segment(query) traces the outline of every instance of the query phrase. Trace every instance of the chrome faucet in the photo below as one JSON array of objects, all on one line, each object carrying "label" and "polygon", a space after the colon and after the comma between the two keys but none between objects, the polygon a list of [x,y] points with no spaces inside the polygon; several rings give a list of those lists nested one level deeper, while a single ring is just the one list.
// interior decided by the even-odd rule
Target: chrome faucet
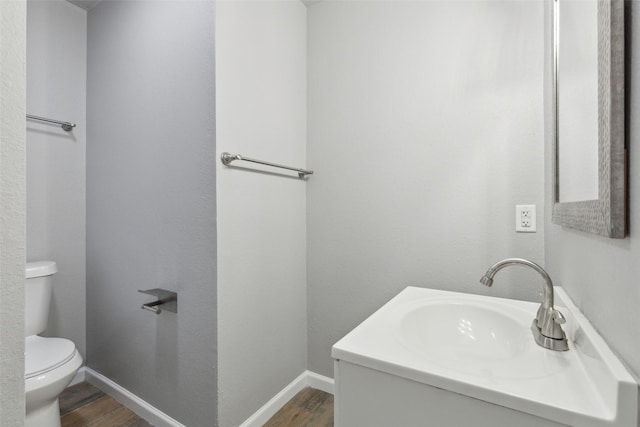
[{"label": "chrome faucet", "polygon": [[507,266],[516,265],[521,265],[529,267],[535,270],[543,277],[545,281],[543,289],[543,301],[537,312],[536,317],[532,323],[531,327],[536,343],[545,348],[558,351],[564,351],[568,350],[568,346],[566,336],[561,326],[566,321],[562,313],[554,308],[554,296],[553,285],[551,279],[544,269],[537,264],[528,260],[519,258],[507,258],[491,266],[480,280],[481,283],[489,287],[493,285],[493,279],[496,273]]}]

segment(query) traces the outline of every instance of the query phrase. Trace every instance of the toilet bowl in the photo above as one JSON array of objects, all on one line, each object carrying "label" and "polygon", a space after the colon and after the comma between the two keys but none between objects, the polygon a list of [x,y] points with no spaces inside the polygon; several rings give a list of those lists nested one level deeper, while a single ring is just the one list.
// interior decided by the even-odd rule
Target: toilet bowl
[{"label": "toilet bowl", "polygon": [[25,392],[26,408],[25,427],[60,427],[60,418],[58,396],[67,387],[82,364],[82,359],[73,342],[67,339],[43,337],[38,336],[46,327],[51,297],[51,276],[57,271],[56,263],[49,261],[34,263],[27,263],[25,289],[25,317],[26,321],[25,330]]}]

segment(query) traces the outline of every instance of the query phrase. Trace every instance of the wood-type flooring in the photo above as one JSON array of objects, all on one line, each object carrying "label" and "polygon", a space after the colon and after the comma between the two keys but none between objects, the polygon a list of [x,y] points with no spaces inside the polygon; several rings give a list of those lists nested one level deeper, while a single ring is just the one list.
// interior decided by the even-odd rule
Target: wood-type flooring
[{"label": "wood-type flooring", "polygon": [[[59,399],[60,403],[61,421],[62,427],[152,427],[149,423],[91,384],[84,382],[67,388],[61,395]],[[305,388],[296,395],[267,422],[263,427],[333,427],[333,395],[311,388]]]},{"label": "wood-type flooring", "polygon": [[263,427],[333,427],[334,423],[334,404],[333,395],[319,390],[307,387],[298,393],[267,422]]},{"label": "wood-type flooring", "polygon": [[59,397],[62,427],[151,427],[151,424],[144,420],[109,396],[89,383],[83,382],[67,388]]}]

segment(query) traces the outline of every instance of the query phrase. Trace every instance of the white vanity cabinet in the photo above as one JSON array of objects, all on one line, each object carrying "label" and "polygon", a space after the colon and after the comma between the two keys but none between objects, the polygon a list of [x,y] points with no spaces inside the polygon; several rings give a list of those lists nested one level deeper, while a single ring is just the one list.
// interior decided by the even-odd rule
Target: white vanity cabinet
[{"label": "white vanity cabinet", "polygon": [[344,361],[334,361],[335,372],[335,427],[497,427],[554,427],[566,425],[500,406],[376,370],[360,366]]}]

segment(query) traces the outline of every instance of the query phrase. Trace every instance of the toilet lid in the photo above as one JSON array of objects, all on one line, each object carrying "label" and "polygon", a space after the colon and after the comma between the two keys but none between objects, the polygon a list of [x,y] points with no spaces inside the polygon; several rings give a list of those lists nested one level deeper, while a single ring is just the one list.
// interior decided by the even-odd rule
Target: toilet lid
[{"label": "toilet lid", "polygon": [[31,378],[37,376],[54,369],[62,365],[72,359],[76,352],[75,344],[69,340],[61,338],[48,338],[36,336],[28,336],[25,341],[25,378]]}]

